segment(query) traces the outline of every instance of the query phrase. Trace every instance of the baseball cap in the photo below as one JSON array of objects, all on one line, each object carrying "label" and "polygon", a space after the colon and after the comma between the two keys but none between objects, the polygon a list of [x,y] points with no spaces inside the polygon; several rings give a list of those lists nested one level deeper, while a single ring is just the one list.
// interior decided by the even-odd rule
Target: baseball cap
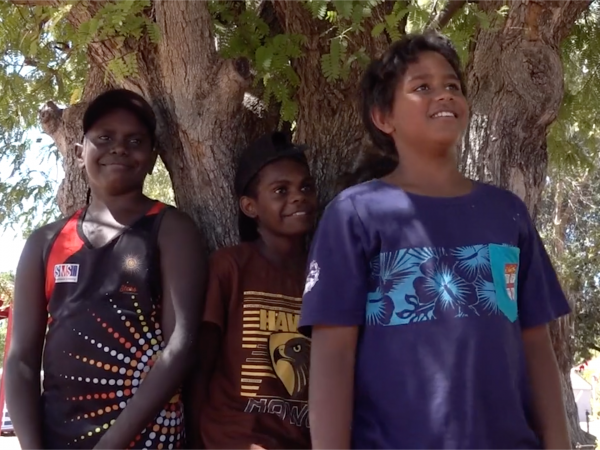
[{"label": "baseball cap", "polygon": [[241,197],[251,180],[267,165],[280,159],[287,158],[297,159],[298,161],[308,165],[304,152],[308,146],[294,144],[285,133],[279,132],[275,132],[263,136],[244,149],[242,153],[239,161],[234,183],[236,195]]},{"label": "baseball cap", "polygon": [[96,97],[88,106],[83,117],[83,130],[84,134],[101,118],[105,115],[117,109],[127,110],[136,116],[147,128],[151,136],[153,143],[155,138],[156,122],[156,118],[151,106],[142,96],[132,91],[125,89],[114,89],[105,92]]}]

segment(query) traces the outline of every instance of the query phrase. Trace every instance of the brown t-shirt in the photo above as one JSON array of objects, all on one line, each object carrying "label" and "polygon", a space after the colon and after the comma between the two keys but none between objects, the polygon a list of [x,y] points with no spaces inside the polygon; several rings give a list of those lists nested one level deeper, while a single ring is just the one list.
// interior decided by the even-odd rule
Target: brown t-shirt
[{"label": "brown t-shirt", "polygon": [[209,399],[202,409],[201,430],[204,443],[209,449],[248,449],[253,443],[268,449],[310,449],[310,437],[308,425],[308,384],[310,340],[297,332],[301,305],[303,285],[301,280],[295,280],[264,258],[253,244],[246,243],[234,247],[218,250],[211,258],[210,275],[204,321],[218,325],[222,331],[222,343],[220,355],[210,385]]}]

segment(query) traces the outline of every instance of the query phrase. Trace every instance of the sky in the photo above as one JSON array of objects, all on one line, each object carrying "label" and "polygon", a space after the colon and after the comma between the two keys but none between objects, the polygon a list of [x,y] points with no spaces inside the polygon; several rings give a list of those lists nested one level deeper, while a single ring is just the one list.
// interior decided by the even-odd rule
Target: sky
[{"label": "sky", "polygon": [[[50,137],[41,133],[39,130],[32,130],[26,135],[33,143],[24,163],[24,170],[34,170],[43,171],[52,181],[55,187],[55,193],[59,184],[63,177],[63,170],[59,163],[53,164],[50,159],[43,158],[47,147],[52,141]],[[15,271],[25,242],[22,236],[22,230],[17,226],[13,229],[9,228],[3,231],[0,226],[0,272]],[[11,162],[3,158],[0,162],[0,179],[10,181],[10,176],[12,169]],[[33,179],[41,184],[43,179],[41,175]],[[42,142],[35,142],[40,138]]]}]

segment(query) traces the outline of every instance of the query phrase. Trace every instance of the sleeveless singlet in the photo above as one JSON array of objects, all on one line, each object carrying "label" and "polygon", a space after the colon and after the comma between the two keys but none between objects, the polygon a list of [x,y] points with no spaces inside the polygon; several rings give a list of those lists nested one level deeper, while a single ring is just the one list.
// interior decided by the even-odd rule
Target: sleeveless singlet
[{"label": "sleeveless singlet", "polygon": [[[130,400],[158,357],[163,347],[160,319],[160,273],[157,238],[160,222],[167,208],[158,201],[146,214],[102,247],[94,248],[84,235],[82,228],[86,207],[69,218],[49,225],[54,233],[44,253],[46,276],[45,285],[49,316],[43,359],[43,432],[45,448],[93,448]],[[129,448],[171,449],[181,447],[184,440],[183,407],[179,391],[158,415],[131,443]]]}]

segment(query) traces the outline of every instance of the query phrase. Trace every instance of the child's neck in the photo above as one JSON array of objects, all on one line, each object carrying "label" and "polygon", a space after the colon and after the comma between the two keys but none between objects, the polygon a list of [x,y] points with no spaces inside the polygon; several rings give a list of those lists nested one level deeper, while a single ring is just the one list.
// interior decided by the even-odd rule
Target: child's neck
[{"label": "child's neck", "polygon": [[424,152],[420,154],[416,152],[403,152],[400,156],[400,163],[392,173],[385,177],[385,181],[399,186],[405,190],[417,194],[432,196],[451,197],[464,195],[470,192],[472,188],[472,183],[458,169],[455,157],[453,152],[447,152],[446,155],[433,156]]},{"label": "child's neck", "polygon": [[109,195],[92,190],[91,200],[88,211],[94,213],[109,212],[117,220],[127,222],[131,217],[142,213],[148,208],[153,201],[144,195],[141,190],[137,191],[138,190],[118,195]]},{"label": "child's neck", "polygon": [[307,254],[304,237],[290,238],[291,237],[276,236],[270,233],[261,233],[261,237],[256,243],[260,251],[270,262],[286,271],[299,276],[304,276],[306,266]]}]

